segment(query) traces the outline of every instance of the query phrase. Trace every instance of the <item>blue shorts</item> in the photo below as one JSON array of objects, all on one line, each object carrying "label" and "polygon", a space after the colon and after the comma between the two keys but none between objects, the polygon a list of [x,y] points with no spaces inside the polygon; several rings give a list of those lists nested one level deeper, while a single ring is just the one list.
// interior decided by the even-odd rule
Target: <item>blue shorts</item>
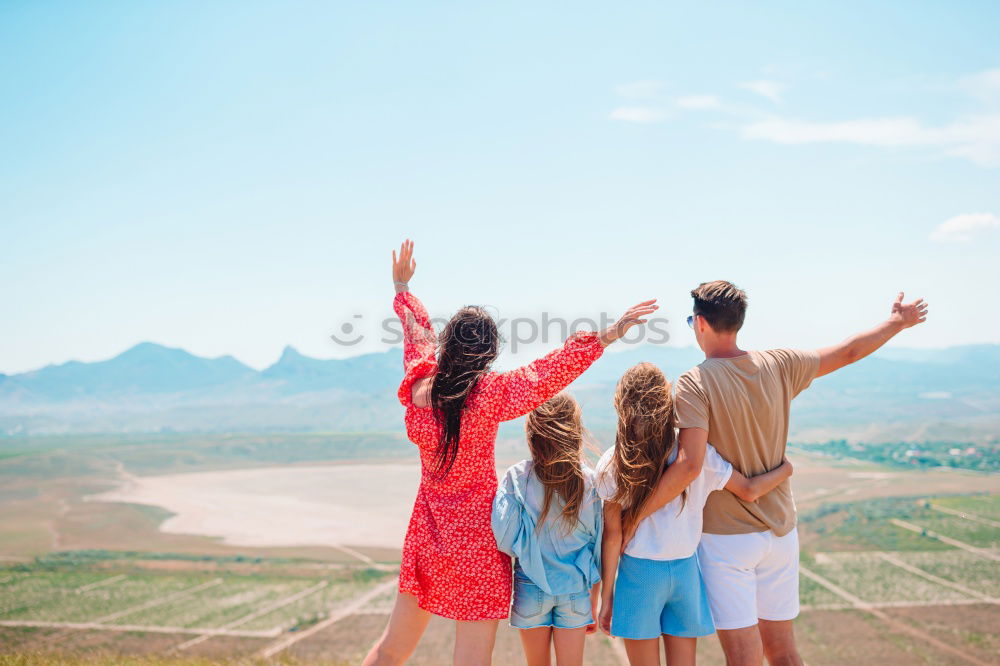
[{"label": "blue shorts", "polygon": [[620,559],[614,593],[611,632],[613,636],[637,640],[657,638],[662,634],[681,637],[694,637],[711,635],[715,630],[697,555],[681,559],[663,561],[635,558],[623,553]]},{"label": "blue shorts", "polygon": [[519,570],[515,568],[513,592],[513,599],[510,616],[510,626],[521,629],[529,629],[541,627],[551,627],[569,629],[583,627],[594,622],[592,612],[590,590],[585,590],[578,593],[563,595],[549,595],[531,581]]}]

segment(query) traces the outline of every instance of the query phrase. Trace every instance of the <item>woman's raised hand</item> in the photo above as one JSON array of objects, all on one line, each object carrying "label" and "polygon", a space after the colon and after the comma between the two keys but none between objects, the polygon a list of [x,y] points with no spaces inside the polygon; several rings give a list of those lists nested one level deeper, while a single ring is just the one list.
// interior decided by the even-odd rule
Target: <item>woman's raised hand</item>
[{"label": "woman's raised hand", "polygon": [[397,292],[408,291],[408,283],[415,271],[416,263],[413,257],[414,242],[408,239],[401,244],[398,257],[394,249],[392,253],[392,270],[394,285]]},{"label": "woman's raised hand", "polygon": [[646,323],[646,316],[656,311],[659,307],[656,303],[656,299],[652,299],[640,303],[628,309],[617,322],[603,331],[599,334],[600,340],[605,347],[625,335],[629,329],[636,325]]}]

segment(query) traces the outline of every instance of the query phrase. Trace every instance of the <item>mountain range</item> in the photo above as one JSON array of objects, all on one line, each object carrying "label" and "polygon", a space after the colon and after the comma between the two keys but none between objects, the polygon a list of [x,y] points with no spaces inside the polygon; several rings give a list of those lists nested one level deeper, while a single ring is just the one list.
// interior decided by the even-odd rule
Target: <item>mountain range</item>
[{"label": "mountain range", "polygon": [[[113,432],[336,431],[345,432],[402,431],[402,410],[394,394],[402,373],[400,349],[337,360],[308,358],[288,346],[275,364],[259,372],[232,357],[202,358],[184,350],[143,342],[108,360],[89,363],[74,361],[15,375],[0,375],[0,433],[10,436],[40,434]],[[790,438],[805,441],[829,439],[995,441],[1000,434],[1000,345],[972,345],[933,350],[891,348],[813,383],[795,402]],[[643,346],[605,355],[570,388],[584,406],[586,425],[604,436],[615,428],[611,400],[616,380],[627,367],[644,360],[659,364],[672,379],[703,359],[700,351],[692,347]],[[502,430],[514,435],[517,425]]]}]

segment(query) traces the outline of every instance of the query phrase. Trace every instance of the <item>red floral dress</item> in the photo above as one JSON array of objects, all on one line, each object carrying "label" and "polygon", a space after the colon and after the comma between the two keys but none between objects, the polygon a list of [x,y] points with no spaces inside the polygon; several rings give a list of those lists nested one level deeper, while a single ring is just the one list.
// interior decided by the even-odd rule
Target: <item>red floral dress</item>
[{"label": "red floral dress", "polygon": [[515,371],[485,374],[466,403],[461,423],[459,450],[453,466],[443,481],[434,477],[436,449],[440,432],[431,408],[414,406],[411,394],[413,382],[436,372],[436,336],[423,304],[409,292],[401,292],[394,299],[394,310],[403,322],[405,375],[397,395],[406,409],[405,422],[409,439],[419,447],[422,469],[421,481],[405,539],[398,590],[416,596],[420,607],[435,614],[464,622],[499,619],[508,617],[512,580],[510,557],[498,551],[490,522],[492,503],[497,487],[494,447],[499,423],[528,413],[567,386],[599,357],[604,349],[596,333],[578,333],[568,339],[563,347]]}]

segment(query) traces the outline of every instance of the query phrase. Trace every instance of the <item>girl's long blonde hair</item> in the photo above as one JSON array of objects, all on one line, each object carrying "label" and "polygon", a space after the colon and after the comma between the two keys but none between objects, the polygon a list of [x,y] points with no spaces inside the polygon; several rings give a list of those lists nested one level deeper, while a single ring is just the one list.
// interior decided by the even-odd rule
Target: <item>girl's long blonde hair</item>
[{"label": "girl's long blonde hair", "polygon": [[566,393],[559,393],[528,414],[526,421],[526,434],[536,474],[544,489],[544,497],[537,527],[541,526],[550,511],[554,497],[560,498],[563,504],[560,516],[564,530],[570,533],[576,525],[583,500],[585,487],[582,465],[583,448],[587,435],[581,420],[581,408],[574,398]]},{"label": "girl's long blonde hair", "polygon": [[[617,491],[611,501],[622,506],[622,530],[627,534],[634,525],[642,505],[651,494],[668,464],[669,456],[676,444],[674,412],[670,385],[660,369],[650,363],[641,363],[626,371],[617,385],[614,402],[618,417],[617,430],[612,467]],[[682,494],[682,509],[686,499],[686,489]]]}]

